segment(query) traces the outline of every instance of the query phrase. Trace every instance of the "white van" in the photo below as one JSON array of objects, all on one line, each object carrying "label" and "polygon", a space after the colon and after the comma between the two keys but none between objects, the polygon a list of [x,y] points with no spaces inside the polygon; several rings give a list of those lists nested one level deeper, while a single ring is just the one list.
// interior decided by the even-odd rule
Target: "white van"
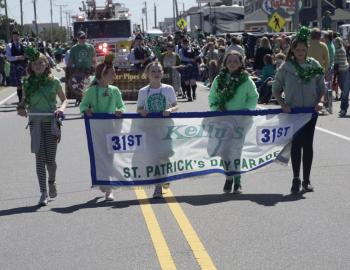
[{"label": "white van", "polygon": [[146,36],[150,37],[151,38],[156,38],[162,36],[163,36],[163,32],[159,29],[151,29],[146,31]]},{"label": "white van", "polygon": [[350,24],[344,24],[338,27],[338,31],[340,34],[342,39],[349,39],[350,37]]}]

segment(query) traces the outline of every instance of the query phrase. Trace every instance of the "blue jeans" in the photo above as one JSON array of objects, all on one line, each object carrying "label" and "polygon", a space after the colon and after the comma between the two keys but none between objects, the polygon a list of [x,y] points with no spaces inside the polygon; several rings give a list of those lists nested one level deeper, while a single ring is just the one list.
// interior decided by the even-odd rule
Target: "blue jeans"
[{"label": "blue jeans", "polygon": [[341,103],[340,107],[342,111],[343,110],[347,111],[349,104],[348,100],[349,98],[349,94],[350,86],[348,85],[349,81],[349,68],[348,70],[343,72],[339,72],[338,76],[339,86],[340,90],[341,88]]}]

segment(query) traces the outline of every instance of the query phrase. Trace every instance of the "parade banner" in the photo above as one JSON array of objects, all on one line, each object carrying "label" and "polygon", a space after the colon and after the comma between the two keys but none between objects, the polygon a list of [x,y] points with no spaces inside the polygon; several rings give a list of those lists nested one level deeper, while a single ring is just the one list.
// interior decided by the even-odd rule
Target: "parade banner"
[{"label": "parade banner", "polygon": [[214,112],[172,113],[171,117],[164,117],[160,114],[150,114],[146,119],[138,114],[123,114],[123,118],[117,118],[111,114],[95,114],[91,117],[85,117],[86,132],[90,158],[92,185],[120,186],[149,185],[215,173],[230,175],[242,174],[260,168],[277,160],[284,163],[288,163],[290,152],[288,148],[293,137],[314,115],[313,109],[296,109],[290,114],[282,113],[280,109],[271,110]]}]

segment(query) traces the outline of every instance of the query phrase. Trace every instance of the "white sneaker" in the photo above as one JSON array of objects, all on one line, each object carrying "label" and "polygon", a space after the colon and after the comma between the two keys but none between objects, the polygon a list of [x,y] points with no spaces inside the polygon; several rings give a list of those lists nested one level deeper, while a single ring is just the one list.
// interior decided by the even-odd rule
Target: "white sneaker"
[{"label": "white sneaker", "polygon": [[41,196],[38,203],[39,206],[47,206],[48,204],[48,196],[46,192],[42,192],[41,195]]},{"label": "white sneaker", "polygon": [[105,194],[105,201],[114,201],[115,199],[112,191],[107,191]]},{"label": "white sneaker", "polygon": [[154,193],[153,194],[153,198],[155,199],[159,199],[163,198],[162,190],[162,186],[161,184],[157,184],[155,187]]}]

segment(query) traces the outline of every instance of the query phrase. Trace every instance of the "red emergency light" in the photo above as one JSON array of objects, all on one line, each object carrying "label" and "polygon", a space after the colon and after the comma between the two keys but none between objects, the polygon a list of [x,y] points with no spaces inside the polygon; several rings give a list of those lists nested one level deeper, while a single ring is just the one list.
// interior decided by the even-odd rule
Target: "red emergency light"
[{"label": "red emergency light", "polygon": [[107,54],[108,52],[108,44],[107,43],[103,43],[103,44],[98,45],[98,50],[104,54]]}]

